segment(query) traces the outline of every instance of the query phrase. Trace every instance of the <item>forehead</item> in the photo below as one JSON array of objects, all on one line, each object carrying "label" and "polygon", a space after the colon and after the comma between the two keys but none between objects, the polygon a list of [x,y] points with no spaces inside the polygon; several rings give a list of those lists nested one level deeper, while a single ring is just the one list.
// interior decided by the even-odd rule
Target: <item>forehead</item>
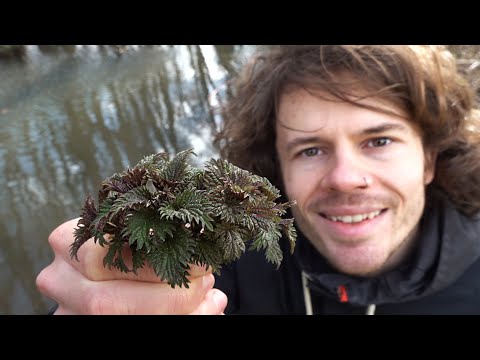
[{"label": "forehead", "polygon": [[302,89],[297,89],[282,94],[279,100],[277,116],[277,128],[281,128],[303,132],[314,132],[318,130],[328,131],[330,129],[335,130],[344,127],[351,130],[361,127],[375,126],[382,122],[401,123],[410,127],[404,112],[394,105],[380,99],[371,98],[361,99],[351,99],[360,104],[369,107],[367,108],[336,99],[331,95],[321,92],[312,92]]}]

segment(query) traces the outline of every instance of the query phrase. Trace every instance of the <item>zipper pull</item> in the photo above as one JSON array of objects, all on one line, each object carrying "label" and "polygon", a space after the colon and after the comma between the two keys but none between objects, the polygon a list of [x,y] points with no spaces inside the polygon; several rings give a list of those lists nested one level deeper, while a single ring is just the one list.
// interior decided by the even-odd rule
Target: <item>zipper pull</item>
[{"label": "zipper pull", "polygon": [[348,301],[348,297],[347,290],[345,285],[341,285],[337,287],[337,292],[340,302],[345,303],[349,302]]}]

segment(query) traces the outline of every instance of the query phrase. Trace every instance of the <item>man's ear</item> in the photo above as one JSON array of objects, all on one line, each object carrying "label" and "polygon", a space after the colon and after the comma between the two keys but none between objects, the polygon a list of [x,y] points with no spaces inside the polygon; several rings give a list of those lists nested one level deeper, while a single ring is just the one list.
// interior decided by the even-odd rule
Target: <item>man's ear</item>
[{"label": "man's ear", "polygon": [[435,175],[436,163],[438,153],[436,151],[430,150],[426,150],[425,152],[424,173],[424,184],[426,185],[430,184],[433,180]]}]

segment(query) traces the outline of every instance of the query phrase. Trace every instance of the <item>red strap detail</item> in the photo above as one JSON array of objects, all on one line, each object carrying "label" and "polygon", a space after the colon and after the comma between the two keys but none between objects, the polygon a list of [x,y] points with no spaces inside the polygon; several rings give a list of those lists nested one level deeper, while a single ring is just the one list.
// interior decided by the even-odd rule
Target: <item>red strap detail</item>
[{"label": "red strap detail", "polygon": [[340,285],[338,288],[338,294],[340,301],[340,302],[344,303],[348,302],[348,296],[347,291],[345,285]]}]

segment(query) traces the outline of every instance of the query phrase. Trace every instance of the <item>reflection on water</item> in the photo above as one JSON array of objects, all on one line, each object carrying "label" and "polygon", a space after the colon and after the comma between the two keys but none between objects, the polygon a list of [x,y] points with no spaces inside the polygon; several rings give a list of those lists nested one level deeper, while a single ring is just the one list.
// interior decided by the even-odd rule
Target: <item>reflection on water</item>
[{"label": "reflection on water", "polygon": [[54,258],[47,242],[48,234],[60,223],[78,215],[84,199],[89,192],[95,194],[101,181],[112,174],[135,164],[146,154],[161,151],[176,152],[192,146],[199,157],[192,159],[198,166],[216,154],[211,140],[220,120],[216,108],[229,97],[227,78],[235,74],[254,50],[254,46],[189,46],[26,46],[20,59],[0,59],[0,185],[3,190],[0,194],[0,266],[0,314],[20,314],[45,313],[52,303],[38,293],[35,284],[36,274]]}]

